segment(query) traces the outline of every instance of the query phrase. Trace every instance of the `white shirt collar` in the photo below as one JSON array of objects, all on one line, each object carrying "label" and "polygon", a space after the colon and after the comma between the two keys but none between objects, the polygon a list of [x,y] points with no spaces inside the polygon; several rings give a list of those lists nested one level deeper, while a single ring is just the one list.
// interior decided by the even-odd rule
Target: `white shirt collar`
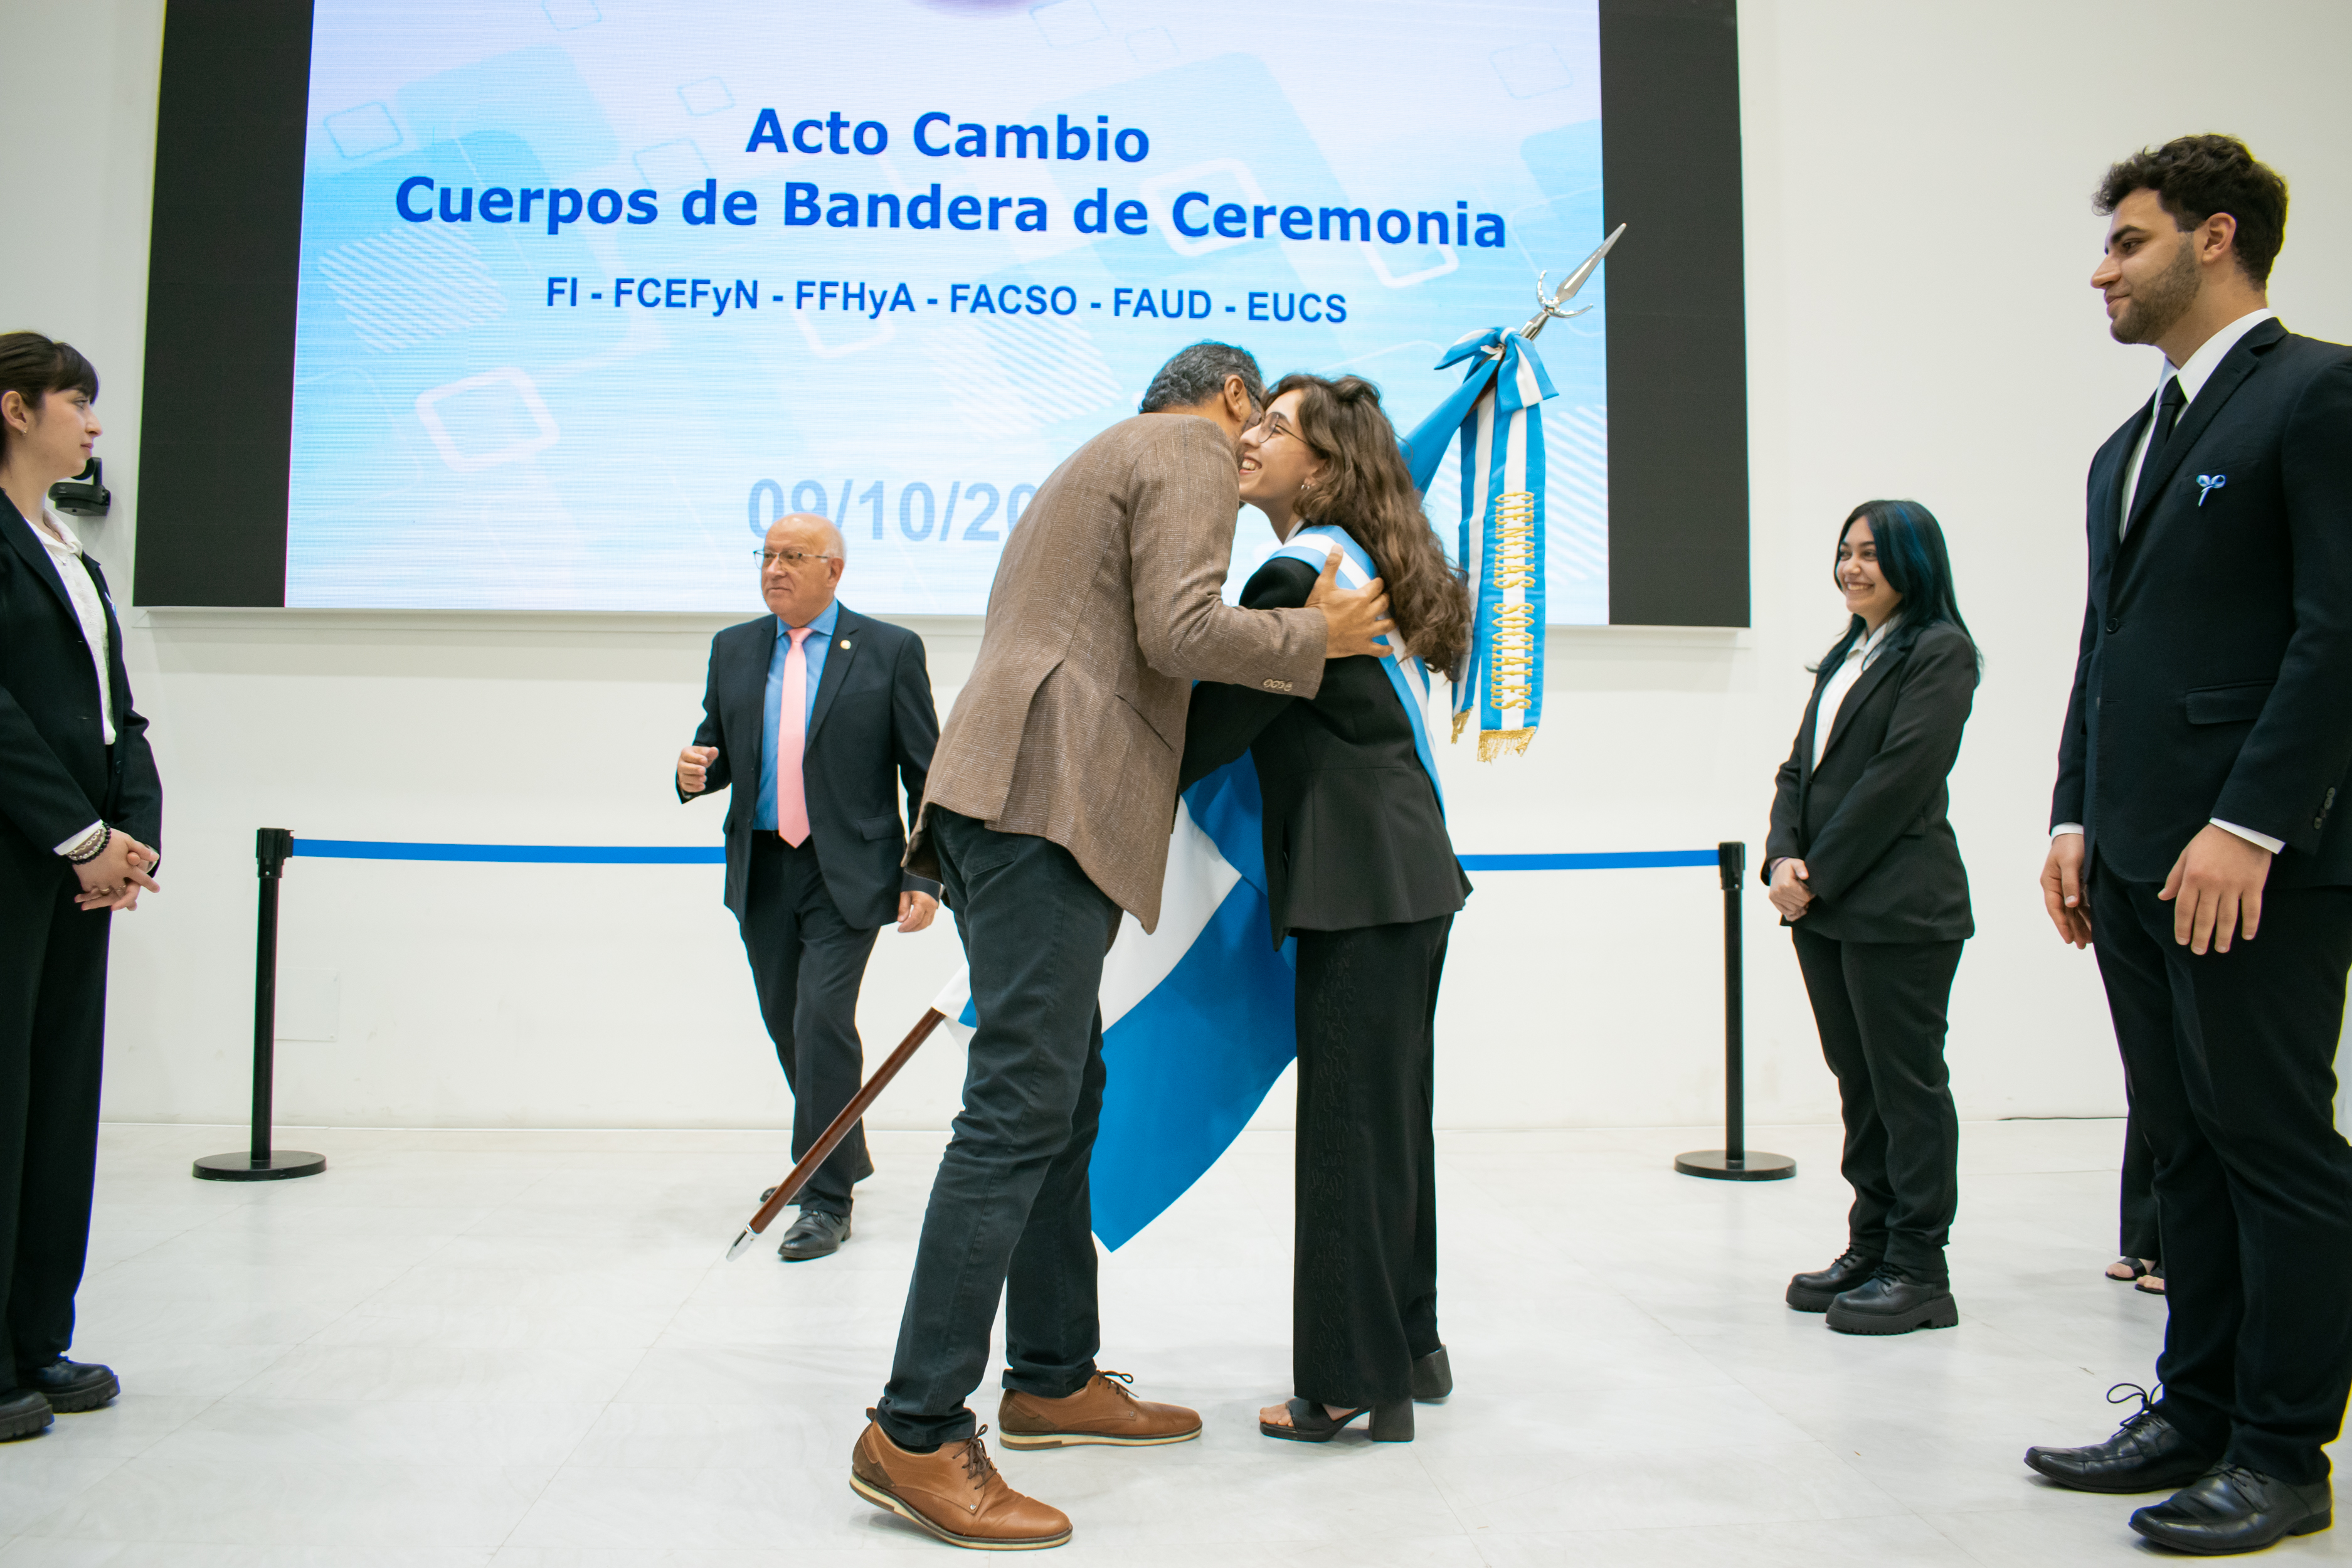
[{"label": "white shirt collar", "polygon": [[[814,635],[830,639],[834,635],[841,606],[837,597],[827,602],[826,608],[806,624]],[[780,637],[793,628],[782,616],[776,616]]]},{"label": "white shirt collar", "polygon": [[36,533],[47,533],[49,537],[44,542],[54,545],[60,544],[72,555],[79,557],[85,553],[82,544],[76,533],[57,511],[45,500],[42,506],[40,518],[35,524]]},{"label": "white shirt collar", "polygon": [[1877,628],[1857,641],[1849,651],[1849,658],[1859,656],[1865,666],[1883,645],[1885,639],[1903,619],[1903,614],[1899,610],[1884,620]]},{"label": "white shirt collar", "polygon": [[2175,368],[2168,360],[2164,361],[2158,381],[2159,395],[2165,380],[2178,375],[2186,402],[2193,402],[2221,360],[2245,335],[2263,321],[2276,319],[2275,310],[2265,308],[2247,313],[2220,329],[2192,353],[2186,363]]}]

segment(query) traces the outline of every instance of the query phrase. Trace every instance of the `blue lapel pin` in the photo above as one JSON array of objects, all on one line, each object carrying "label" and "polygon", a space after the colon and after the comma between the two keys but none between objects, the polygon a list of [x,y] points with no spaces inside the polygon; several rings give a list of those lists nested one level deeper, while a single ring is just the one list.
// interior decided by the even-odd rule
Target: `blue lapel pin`
[{"label": "blue lapel pin", "polygon": [[2200,494],[2198,505],[2200,509],[2214,490],[2224,488],[2226,481],[2226,474],[2205,474],[2196,476],[2196,482],[2200,486]]}]

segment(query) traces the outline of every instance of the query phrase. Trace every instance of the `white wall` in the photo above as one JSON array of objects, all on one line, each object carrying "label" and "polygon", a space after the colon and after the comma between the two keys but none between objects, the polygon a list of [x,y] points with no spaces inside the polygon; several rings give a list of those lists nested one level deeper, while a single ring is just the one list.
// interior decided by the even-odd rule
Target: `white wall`
[{"label": "white wall", "polygon": [[[1481,767],[1457,749],[1443,760],[1463,850],[1691,847],[1762,836],[1770,779],[1840,613],[1826,571],[1837,522],[1854,500],[1891,493],[1927,500],[1950,530],[1963,602],[1986,650],[1986,679],[1953,787],[1981,930],[1960,970],[1950,1053],[1964,1115],[2110,1113],[2122,1089],[2091,963],[2049,934],[2032,886],[2083,583],[2081,479],[2090,451],[2153,383],[2153,352],[2111,345],[2087,278],[2102,231],[2085,195],[2112,157],[2187,130],[2239,132],[2293,181],[2296,205],[2273,300],[2297,330],[2352,338],[2339,258],[2352,247],[2351,10],[2329,0],[2146,1],[2123,20],[2095,7],[1993,0],[1969,6],[1752,0],[1742,10],[1756,623],[1752,632],[1571,631],[1552,636],[1549,721],[1528,758]],[[602,843],[709,842],[718,808],[673,804],[667,767],[694,723],[711,618],[131,612],[129,658],[168,787],[166,893],[117,925],[107,1112],[113,1118],[231,1121],[243,1115],[250,1026],[254,827],[282,825],[311,837]],[[713,870],[303,862],[288,878],[283,958],[291,1031],[339,985],[335,1038],[281,1045],[278,1106],[285,1122],[504,1125],[778,1125],[786,1106]],[[1441,1118],[1452,1126],[1704,1122],[1719,1107],[1719,904],[1711,870],[1486,876],[1457,931],[1442,1024]],[[0,0],[0,101],[10,103],[0,315],[77,342],[101,367],[114,515],[93,531],[96,550],[125,584],[139,516],[136,451],[161,4]],[[1750,1112],[1759,1121],[1829,1120],[1834,1102],[1785,940],[1748,895]],[[881,940],[861,1015],[872,1056],[892,1044],[957,958],[944,931]],[[939,1126],[953,1110],[959,1061],[938,1045],[877,1114],[888,1126]],[[926,622],[943,709],[970,665],[973,625]],[[1643,265],[1639,233],[1610,265]]]}]

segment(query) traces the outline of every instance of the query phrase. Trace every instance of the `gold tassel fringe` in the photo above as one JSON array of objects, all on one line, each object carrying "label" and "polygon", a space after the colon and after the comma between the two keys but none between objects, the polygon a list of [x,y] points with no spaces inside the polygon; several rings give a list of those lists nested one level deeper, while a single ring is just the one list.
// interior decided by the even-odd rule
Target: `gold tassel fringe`
[{"label": "gold tassel fringe", "polygon": [[1536,732],[1532,728],[1495,731],[1481,731],[1478,738],[1478,758],[1482,763],[1493,761],[1504,755],[1524,755]]}]

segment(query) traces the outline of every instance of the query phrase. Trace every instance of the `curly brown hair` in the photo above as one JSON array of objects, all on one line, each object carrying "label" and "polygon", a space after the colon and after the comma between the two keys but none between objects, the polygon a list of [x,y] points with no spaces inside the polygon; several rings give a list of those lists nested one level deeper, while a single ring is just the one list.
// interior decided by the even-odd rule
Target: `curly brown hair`
[{"label": "curly brown hair", "polygon": [[1381,407],[1378,387],[1359,375],[1327,378],[1301,373],[1284,376],[1267,394],[1267,404],[1291,392],[1299,392],[1298,427],[1303,441],[1326,465],[1325,474],[1301,499],[1297,512],[1304,521],[1341,527],[1367,552],[1385,583],[1393,618],[1410,652],[1437,675],[1450,676],[1468,651],[1472,605],[1461,574],[1451,564],[1423,511],[1420,495],[1402,458],[1396,432]]},{"label": "curly brown hair", "polygon": [[2094,195],[2094,209],[2107,216],[2137,189],[2151,189],[2180,231],[2195,228],[2217,212],[2229,214],[2236,222],[2234,249],[2240,265],[2254,286],[2264,287],[2282,245],[2288,210],[2288,187],[2283,177],[2255,158],[2242,141],[2222,133],[2179,137],[2158,148],[2146,149],[2110,167]]}]

